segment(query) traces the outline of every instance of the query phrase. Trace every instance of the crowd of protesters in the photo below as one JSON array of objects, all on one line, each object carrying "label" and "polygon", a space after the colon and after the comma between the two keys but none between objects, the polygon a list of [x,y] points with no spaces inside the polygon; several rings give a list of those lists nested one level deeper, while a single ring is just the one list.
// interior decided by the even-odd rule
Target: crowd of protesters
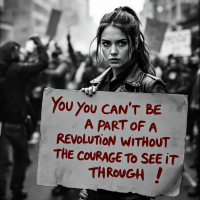
[{"label": "crowd of protesters", "polygon": [[200,81],[200,64],[199,59],[200,49],[198,48],[193,51],[192,56],[184,57],[179,57],[172,55],[174,54],[169,55],[167,59],[162,59],[158,57],[153,57],[153,62],[156,72],[157,76],[163,80],[166,84],[167,88],[167,93],[172,94],[180,94],[187,95],[188,99],[188,111],[187,122],[186,143],[186,152],[193,154],[193,164],[189,167],[195,168],[197,175],[197,184],[192,190],[188,192],[188,196],[194,197],[199,195],[199,174],[200,170],[199,161],[199,141],[200,119],[200,85],[199,87]]},{"label": "crowd of protesters", "polygon": [[[102,69],[96,65],[95,52],[90,55],[85,55],[78,51],[74,51],[70,38],[69,33],[66,38],[66,43],[68,51],[65,52],[54,42],[54,51],[49,51],[49,44],[43,45],[37,35],[30,38],[35,44],[34,50],[29,52],[15,42],[8,42],[0,45],[0,118],[2,126],[0,133],[0,200],[5,199],[6,195],[7,170],[10,165],[14,165],[10,185],[10,189],[12,192],[12,200],[26,199],[27,195],[23,190],[26,170],[28,165],[32,162],[29,157],[28,148],[30,144],[34,144],[38,142],[43,90],[47,87],[51,87],[57,89],[73,89],[78,90],[90,86],[90,81],[99,75]],[[200,95],[200,90],[199,86],[200,80],[199,48],[188,57],[178,57],[171,54],[166,59],[157,57],[152,58],[152,64],[155,68],[157,77],[161,78],[166,84],[168,94],[181,94],[188,95],[187,143],[186,148],[186,152],[193,152],[194,158],[194,162],[192,166],[197,170],[197,186],[192,189],[188,194],[190,196],[195,196],[199,195],[198,186],[199,188],[199,143],[200,117],[199,113]],[[68,189],[61,186],[57,186],[52,191],[53,196],[65,194]],[[10,157],[8,145],[11,145],[13,150],[13,158]]]},{"label": "crowd of protesters", "polygon": [[[28,40],[33,42],[35,47],[31,52],[26,50],[20,46],[17,42],[6,42],[0,46],[0,115],[1,128],[0,135],[0,199],[3,200],[6,198],[7,182],[7,171],[9,166],[13,165],[12,174],[10,184],[10,189],[12,192],[12,200],[18,200],[27,198],[27,193],[23,191],[26,171],[27,167],[31,164],[28,151],[29,144],[34,144],[38,142],[43,90],[47,87],[51,87],[57,89],[80,89],[80,87],[86,87],[90,85],[89,81],[98,75],[97,67],[93,65],[93,61],[92,57],[74,51],[70,41],[70,35],[67,35],[68,51],[68,56],[61,50],[55,42],[54,52],[49,52],[49,42],[47,45],[43,45],[39,37],[35,35]],[[63,193],[63,187],[57,187],[52,190],[52,195],[58,195]],[[10,156],[9,147],[10,145],[12,148],[13,156]]]}]

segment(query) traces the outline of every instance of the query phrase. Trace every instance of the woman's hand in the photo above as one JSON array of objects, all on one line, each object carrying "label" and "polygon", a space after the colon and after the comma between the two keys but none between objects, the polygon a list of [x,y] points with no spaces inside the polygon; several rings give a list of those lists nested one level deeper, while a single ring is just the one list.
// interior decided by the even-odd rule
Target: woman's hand
[{"label": "woman's hand", "polygon": [[86,200],[88,196],[87,190],[83,189],[82,189],[79,194],[80,197],[79,200]]},{"label": "woman's hand", "polygon": [[81,91],[84,92],[86,92],[84,93],[91,96],[96,93],[97,89],[97,87],[95,86],[91,86],[87,88],[82,88]]}]

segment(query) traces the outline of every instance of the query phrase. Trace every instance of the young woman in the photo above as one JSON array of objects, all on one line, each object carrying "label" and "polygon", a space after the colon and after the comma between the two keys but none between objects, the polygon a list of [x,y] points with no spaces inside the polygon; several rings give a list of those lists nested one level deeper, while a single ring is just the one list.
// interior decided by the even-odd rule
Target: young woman
[{"label": "young woman", "polygon": [[[164,82],[155,77],[155,72],[149,60],[149,54],[144,41],[144,37],[140,30],[140,21],[134,11],[128,7],[119,7],[112,12],[104,15],[100,22],[100,24],[97,33],[97,59],[105,62],[110,67],[91,82],[92,86],[88,88],[83,88],[80,90],[91,96],[97,91],[127,92],[157,93],[166,93],[166,88]],[[150,198],[141,195],[130,193],[121,193],[102,190],[95,192],[83,190],[79,193],[82,199],[93,199],[108,200],[145,200]]]}]

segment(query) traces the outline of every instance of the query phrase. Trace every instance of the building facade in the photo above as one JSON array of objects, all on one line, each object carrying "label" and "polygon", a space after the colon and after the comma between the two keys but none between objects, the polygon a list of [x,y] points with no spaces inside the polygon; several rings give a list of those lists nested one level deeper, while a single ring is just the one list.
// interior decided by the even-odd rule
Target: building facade
[{"label": "building facade", "polygon": [[[3,3],[3,7],[1,10],[1,21],[0,21],[2,29],[1,28],[1,33],[3,33],[1,38],[1,42],[3,42],[9,40],[14,40],[21,44],[22,45],[24,45],[30,35],[34,33],[38,33],[41,37],[44,36],[52,8],[58,8],[59,10],[59,0],[58,2],[55,6],[55,1],[51,0],[4,0]],[[6,34],[4,34],[4,27],[7,25],[11,26],[10,27]]]},{"label": "building facade", "polygon": [[[54,39],[61,45],[66,45],[66,35],[69,31],[72,36],[72,41],[74,41],[75,46],[81,50],[88,48],[89,44],[94,35],[95,26],[92,19],[89,15],[89,0],[24,0],[0,0],[0,41],[1,43],[9,40],[13,40],[24,46],[29,36],[34,33],[38,33],[42,38],[47,38],[46,33],[52,9],[56,9],[61,11],[61,17],[58,26],[57,33]],[[86,48],[86,43],[88,43],[88,45]]]},{"label": "building facade", "polygon": [[70,33],[71,37],[71,41],[75,51],[80,51],[86,54],[88,54],[91,41],[92,41],[95,36],[97,27],[96,26],[92,18],[90,17],[89,12],[89,0],[65,0],[61,2],[62,13],[61,20],[61,21],[58,26],[57,36],[56,39],[58,41],[59,45],[64,47],[65,49],[66,41],[66,37],[67,33]]},{"label": "building facade", "polygon": [[168,30],[173,30],[190,29],[192,34],[192,48],[194,49],[198,47],[199,45],[199,0],[145,0],[145,2],[142,13],[141,13],[144,25],[145,23],[147,18],[150,18],[158,20],[163,22],[167,22],[168,24]]},{"label": "building facade", "polygon": [[0,0],[0,43],[2,43],[2,42],[7,40],[13,37],[13,17],[12,12],[9,12],[12,2],[11,0],[7,0],[6,3],[4,0]]}]

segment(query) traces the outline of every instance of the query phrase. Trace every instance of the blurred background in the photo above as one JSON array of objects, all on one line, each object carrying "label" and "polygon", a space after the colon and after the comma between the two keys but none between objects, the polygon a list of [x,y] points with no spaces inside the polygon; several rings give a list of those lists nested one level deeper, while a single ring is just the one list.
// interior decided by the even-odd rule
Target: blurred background
[{"label": "blurred background", "polygon": [[[2,45],[9,41],[14,41],[20,44],[20,58],[22,62],[27,62],[31,63],[35,62],[38,58],[35,45],[33,41],[29,40],[29,36],[36,33],[40,36],[42,42],[46,47],[49,58],[48,68],[38,76],[31,80],[26,91],[26,95],[30,102],[31,108],[28,119],[32,125],[29,137],[29,151],[30,163],[26,173],[26,177],[24,185],[28,195],[27,200],[79,200],[79,190],[75,189],[67,189],[60,187],[55,188],[36,185],[36,179],[38,148],[38,144],[40,136],[40,122],[42,95],[44,87],[51,87],[59,89],[74,89],[78,90],[82,88],[90,85],[89,81],[105,70],[105,66],[98,66],[95,57],[95,51],[96,43],[94,42],[90,48],[91,41],[95,38],[96,31],[100,20],[105,13],[113,11],[117,6],[129,6],[135,10],[139,17],[149,50],[151,59],[156,71],[157,76],[163,80],[167,85],[168,93],[175,94],[183,94],[188,95],[189,103],[188,113],[185,160],[184,165],[183,180],[181,186],[179,197],[158,197],[157,200],[195,200],[199,199],[199,190],[195,189],[199,186],[199,174],[197,160],[199,157],[199,88],[199,77],[200,73],[199,66],[199,56],[200,52],[199,41],[199,0],[72,0],[0,0],[0,44]],[[10,145],[9,150],[9,158],[7,174],[8,184],[6,198],[11,199],[11,194],[9,184],[11,174],[14,162],[13,155],[13,150]]]}]

